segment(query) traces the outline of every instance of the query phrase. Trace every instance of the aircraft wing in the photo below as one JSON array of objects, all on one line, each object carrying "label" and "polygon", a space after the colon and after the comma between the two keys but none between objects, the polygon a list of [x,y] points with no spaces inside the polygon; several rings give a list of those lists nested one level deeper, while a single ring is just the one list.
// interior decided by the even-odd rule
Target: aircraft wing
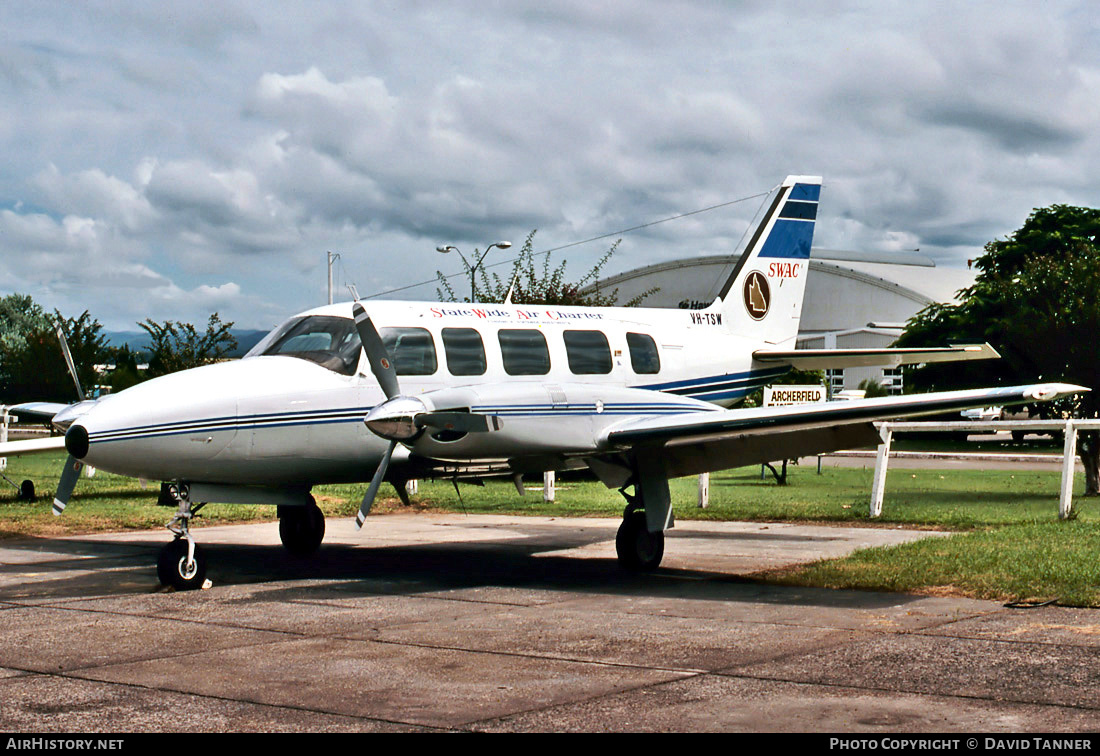
[{"label": "aircraft wing", "polygon": [[[64,449],[64,436],[51,436],[49,437],[10,441],[0,443],[0,457],[12,457],[53,451]],[[70,406],[66,404],[45,402],[30,402],[8,407],[8,413],[21,419],[41,423],[50,422],[56,414]]]},{"label": "aircraft wing", "polygon": [[1068,384],[1040,384],[1013,387],[941,392],[818,404],[691,413],[634,420],[610,427],[604,433],[601,444],[608,454],[629,453],[641,447],[658,447],[669,477],[677,477],[844,449],[875,445],[881,441],[873,421],[930,414],[979,406],[1019,404],[1036,401],[1047,401],[1090,389]]},{"label": "aircraft wing", "polygon": [[753,353],[753,359],[759,362],[789,365],[795,369],[804,370],[833,369],[884,365],[896,367],[900,365],[939,362],[996,359],[1001,357],[992,346],[987,343],[980,345],[962,345],[934,348],[826,349],[779,351],[759,350]]},{"label": "aircraft wing", "polygon": [[51,436],[51,437],[11,441],[0,443],[0,457],[12,457],[59,450],[64,448],[64,436]]},{"label": "aircraft wing", "polygon": [[48,422],[58,413],[70,406],[69,404],[46,402],[28,402],[8,407],[9,414],[25,419],[43,423]]}]

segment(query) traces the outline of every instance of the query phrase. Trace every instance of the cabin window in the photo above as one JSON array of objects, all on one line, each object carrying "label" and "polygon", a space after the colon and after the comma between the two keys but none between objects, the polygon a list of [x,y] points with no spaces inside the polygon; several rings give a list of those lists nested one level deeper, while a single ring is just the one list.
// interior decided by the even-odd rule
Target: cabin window
[{"label": "cabin window", "polygon": [[566,348],[569,366],[572,373],[580,375],[595,374],[609,374],[612,369],[612,359],[607,337],[602,332],[593,330],[566,330],[563,335]]},{"label": "cabin window", "polygon": [[449,372],[456,376],[470,376],[483,375],[487,368],[486,355],[481,335],[477,330],[470,328],[443,328],[442,337]]},{"label": "cabin window", "polygon": [[541,331],[532,329],[502,329],[498,333],[504,368],[509,375],[546,375],[550,369],[550,359],[544,335]]},{"label": "cabin window", "polygon": [[660,370],[660,359],[654,339],[647,334],[627,333],[626,337],[633,369],[636,374],[657,374]]},{"label": "cabin window", "polygon": [[437,360],[434,341],[429,331],[423,328],[407,327],[381,328],[380,333],[382,341],[393,360],[396,375],[430,375],[435,373],[437,368]]},{"label": "cabin window", "polygon": [[353,375],[358,365],[361,349],[360,342],[353,319],[330,316],[308,316],[289,321],[251,350],[246,356],[272,355],[289,356],[307,360],[344,375]]}]

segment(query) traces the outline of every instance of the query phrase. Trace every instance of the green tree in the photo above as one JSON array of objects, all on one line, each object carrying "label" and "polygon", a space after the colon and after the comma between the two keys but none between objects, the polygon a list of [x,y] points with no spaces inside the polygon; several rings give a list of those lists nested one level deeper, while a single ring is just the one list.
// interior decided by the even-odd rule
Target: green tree
[{"label": "green tree", "polygon": [[[594,266],[577,281],[566,281],[565,272],[567,261],[563,260],[557,267],[551,269],[550,254],[544,254],[541,266],[536,265],[532,242],[537,230],[533,230],[527,237],[518,257],[514,259],[510,275],[505,279],[495,273],[489,273],[483,265],[480,269],[481,282],[478,287],[478,301],[486,303],[503,303],[511,292],[511,302],[515,304],[536,304],[576,306],[616,306],[618,291],[604,292],[599,289],[599,273],[616,251],[621,240],[615,242]],[[459,301],[454,289],[441,271],[436,272],[441,288],[436,290],[440,301],[455,302]],[[654,288],[630,300],[622,306],[637,306],[645,297],[659,290]],[[467,279],[471,271],[469,263],[463,259]],[[478,258],[476,249],[473,258]]]},{"label": "green tree", "polygon": [[109,349],[109,358],[115,367],[104,377],[106,382],[110,385],[112,393],[116,393],[137,384],[146,378],[138,368],[139,363],[144,356],[140,353],[130,349],[129,345],[123,344],[122,346]]},{"label": "green tree", "polygon": [[[973,285],[961,291],[958,303],[930,305],[910,320],[897,346],[922,346],[988,341],[1001,353],[1003,360],[929,365],[909,372],[907,382],[919,388],[949,388],[1061,380],[1089,387],[1092,391],[1053,403],[1035,404],[1031,416],[1100,418],[1100,210],[1059,204],[1034,211],[1021,228],[1005,239],[989,242],[975,264],[979,272]],[[1086,473],[1086,495],[1100,495],[1100,434],[1092,430],[1080,434],[1078,448]]]},{"label": "green tree", "polygon": [[77,400],[75,385],[64,358],[53,322],[61,323],[83,391],[89,392],[99,379],[94,366],[104,362],[108,354],[105,337],[101,332],[103,326],[86,311],[74,318],[65,318],[55,310],[53,318],[46,316],[44,320],[34,317],[26,321],[26,329],[19,338],[13,336],[5,341],[0,354],[3,366],[0,370],[0,397],[4,403],[35,401],[73,402]]},{"label": "green tree", "polygon": [[22,348],[26,334],[35,329],[44,328],[50,325],[50,319],[41,306],[34,302],[31,296],[14,293],[0,299],[0,356],[8,350]]},{"label": "green tree", "polygon": [[233,322],[223,323],[216,312],[209,317],[206,330],[203,334],[192,324],[173,321],[156,322],[150,319],[137,324],[151,336],[150,356],[147,377],[151,378],[215,362],[224,358],[237,347],[237,341],[230,332]]}]

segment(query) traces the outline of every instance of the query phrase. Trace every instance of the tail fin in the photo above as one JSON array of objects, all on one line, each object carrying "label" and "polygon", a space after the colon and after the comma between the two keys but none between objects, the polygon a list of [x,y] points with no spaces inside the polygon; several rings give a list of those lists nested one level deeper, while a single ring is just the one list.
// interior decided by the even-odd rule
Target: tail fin
[{"label": "tail fin", "polygon": [[774,200],[710,309],[717,309],[730,329],[736,333],[761,338],[769,344],[792,343],[798,331],[822,178],[808,176],[789,176],[782,184]]}]

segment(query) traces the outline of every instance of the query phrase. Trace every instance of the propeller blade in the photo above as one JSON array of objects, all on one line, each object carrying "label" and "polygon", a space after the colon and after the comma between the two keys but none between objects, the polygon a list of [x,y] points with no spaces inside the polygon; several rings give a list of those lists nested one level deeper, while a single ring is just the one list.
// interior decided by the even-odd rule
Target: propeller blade
[{"label": "propeller blade", "polygon": [[358,513],[356,519],[357,530],[361,529],[385,476],[393,452],[398,442],[394,440],[390,442],[387,450],[384,455],[367,491],[363,499]]},{"label": "propeller blade", "polygon": [[84,463],[70,455],[67,459],[54,498],[52,510],[55,516],[60,516],[64,510],[73,492]]},{"label": "propeller blade", "polygon": [[365,310],[359,302],[353,304],[353,312],[356,328],[373,373],[388,400],[401,393],[392,360],[377,330]]},{"label": "propeller blade", "polygon": [[60,321],[55,322],[55,331],[58,337],[67,367],[74,382],[78,398],[81,402],[85,401],[86,397],[82,389],[66,337]]},{"label": "propeller blade", "polygon": [[460,432],[487,432],[500,430],[502,426],[501,420],[498,416],[477,414],[466,412],[452,412],[442,411],[422,413],[414,417],[414,422],[419,427],[428,427],[441,430]]}]

